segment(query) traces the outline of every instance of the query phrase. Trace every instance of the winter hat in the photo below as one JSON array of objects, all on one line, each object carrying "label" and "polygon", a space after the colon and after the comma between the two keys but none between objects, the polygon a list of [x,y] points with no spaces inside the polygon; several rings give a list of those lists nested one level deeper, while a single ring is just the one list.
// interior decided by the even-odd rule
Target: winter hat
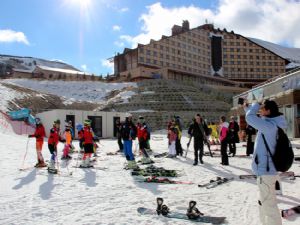
[{"label": "winter hat", "polygon": [[76,124],[76,129],[79,131],[83,129],[83,125],[81,124]]},{"label": "winter hat", "polygon": [[35,117],[35,123],[37,124],[41,124],[41,119],[37,117],[36,119]]},{"label": "winter hat", "polygon": [[59,124],[60,126],[60,120],[58,119],[54,121],[53,124]]},{"label": "winter hat", "polygon": [[90,126],[91,124],[91,120],[88,119],[84,121],[84,126]]}]

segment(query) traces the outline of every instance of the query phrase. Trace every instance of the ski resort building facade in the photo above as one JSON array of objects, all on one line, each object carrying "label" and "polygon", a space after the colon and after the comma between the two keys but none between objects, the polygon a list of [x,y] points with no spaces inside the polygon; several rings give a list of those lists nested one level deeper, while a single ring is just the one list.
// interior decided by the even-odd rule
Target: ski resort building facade
[{"label": "ski resort building facade", "polygon": [[[72,121],[73,128],[75,128],[77,124],[83,124],[85,119],[89,119],[92,121],[91,126],[93,130],[95,135],[101,138],[112,138],[116,136],[116,129],[115,125],[117,120],[124,121],[127,113],[123,112],[124,113],[118,112],[96,112],[92,111],[72,110],[66,110],[56,109],[58,110],[46,111],[38,114],[35,116],[40,118],[44,126],[45,126],[46,134],[48,137],[50,129],[53,127],[53,121],[59,119],[61,122],[61,129],[63,132],[66,122],[64,121]],[[77,137],[77,131],[75,131],[76,139]]]},{"label": "ski resort building facade", "polygon": [[[213,78],[223,78],[242,83],[248,86],[254,85],[286,72],[286,66],[290,61],[275,53],[249,38],[243,36],[226,30],[215,29],[212,24],[205,24],[190,30],[188,21],[183,21],[182,26],[174,25],[171,36],[164,36],[159,40],[156,41],[151,39],[149,44],[138,44],[137,48],[133,49],[125,48],[122,54],[118,54],[113,57],[114,67],[114,73],[117,79],[122,80],[136,80],[161,78],[179,80],[188,80],[202,83],[204,81],[210,83],[214,82]],[[213,79],[205,79],[210,76]]]}]

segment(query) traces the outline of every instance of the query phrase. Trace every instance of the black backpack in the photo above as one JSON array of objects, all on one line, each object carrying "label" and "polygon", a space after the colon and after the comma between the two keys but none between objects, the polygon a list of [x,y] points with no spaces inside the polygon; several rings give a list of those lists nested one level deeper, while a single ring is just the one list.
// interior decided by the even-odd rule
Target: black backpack
[{"label": "black backpack", "polygon": [[284,172],[288,171],[290,167],[291,167],[294,160],[294,156],[293,149],[291,143],[286,134],[280,127],[277,127],[278,129],[276,140],[277,141],[274,154],[272,155],[270,151],[269,147],[263,134],[262,135],[264,142],[266,146],[267,150],[271,157],[275,167],[277,171]]}]

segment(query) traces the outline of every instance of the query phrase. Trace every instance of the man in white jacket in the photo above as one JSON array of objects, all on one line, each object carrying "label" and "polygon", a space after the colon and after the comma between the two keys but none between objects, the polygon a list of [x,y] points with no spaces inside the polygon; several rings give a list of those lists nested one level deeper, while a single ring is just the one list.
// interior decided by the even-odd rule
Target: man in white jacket
[{"label": "man in white jacket", "polygon": [[[273,154],[275,150],[278,127],[285,129],[287,126],[286,120],[279,111],[276,102],[267,100],[262,104],[255,103],[248,107],[248,103],[244,103],[244,107],[246,114],[246,122],[257,130],[257,134],[254,147],[254,151],[252,165],[252,170],[255,175],[257,175],[257,183],[259,190],[259,210],[261,223],[264,225],[282,225],[280,213],[277,204],[275,188],[275,183],[279,178],[271,157],[268,152],[262,136],[263,134],[272,154]],[[260,117],[256,116],[259,111]]]}]

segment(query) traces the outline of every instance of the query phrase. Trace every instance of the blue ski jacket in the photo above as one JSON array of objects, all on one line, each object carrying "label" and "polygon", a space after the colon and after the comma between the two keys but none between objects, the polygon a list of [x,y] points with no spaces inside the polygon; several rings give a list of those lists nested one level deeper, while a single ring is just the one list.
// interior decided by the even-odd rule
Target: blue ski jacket
[{"label": "blue ski jacket", "polygon": [[[268,144],[271,152],[273,154],[275,150],[276,142],[276,138],[278,129],[277,126],[283,129],[287,128],[287,124],[284,116],[280,116],[271,118],[267,117],[258,117],[257,114],[260,108],[260,104],[256,103],[245,109],[246,115],[246,122],[253,127],[258,130],[256,137],[254,146],[254,150],[252,164],[252,170],[254,174],[258,176],[265,175],[276,175],[277,173],[271,158],[263,141],[262,135],[263,133]],[[269,171],[267,171],[267,160],[269,167]]]}]

